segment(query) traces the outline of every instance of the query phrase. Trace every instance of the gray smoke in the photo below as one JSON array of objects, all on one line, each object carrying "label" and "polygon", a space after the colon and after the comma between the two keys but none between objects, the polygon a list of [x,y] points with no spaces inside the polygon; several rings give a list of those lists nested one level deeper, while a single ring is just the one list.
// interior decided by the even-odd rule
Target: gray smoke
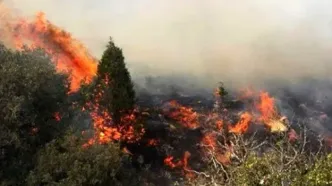
[{"label": "gray smoke", "polygon": [[228,82],[233,86],[247,84],[260,84],[272,79],[295,81],[304,77],[327,78],[332,65],[331,61],[332,39],[331,25],[332,15],[332,2],[327,0],[253,0],[249,1],[233,0],[213,0],[209,1],[193,0],[166,0],[150,1],[146,0],[132,1],[126,0],[122,1],[104,0],[93,1],[89,0],[28,0],[3,0],[8,6],[23,14],[30,16],[39,10],[44,11],[49,19],[58,25],[73,33],[74,36],[82,40],[97,57],[101,55],[109,36],[113,37],[118,46],[123,48],[130,70],[134,77],[143,77],[147,75],[178,76],[194,76],[197,86],[211,86],[220,80]]},{"label": "gray smoke", "polygon": [[[177,84],[176,88],[197,92],[196,88],[212,89],[218,81],[223,81],[231,89],[250,85],[268,90],[279,99],[281,110],[290,117],[295,114],[310,119],[312,124],[319,130],[324,130],[332,114],[332,107],[331,100],[332,86],[330,72],[332,68],[332,0],[252,0],[248,1],[238,0],[211,0],[207,1],[197,0],[160,0],[156,1],[146,0],[129,1],[101,0],[96,1],[86,0],[4,0],[4,3],[16,13],[32,17],[36,11],[44,11],[49,20],[70,32],[77,38],[84,42],[96,57],[100,57],[110,36],[123,50],[131,73],[137,83],[150,92],[162,92],[169,89],[167,85]],[[147,85],[146,76],[155,77],[153,86]],[[0,19],[6,18],[6,11],[1,10]],[[327,119],[321,119],[324,115],[328,115]]]}]

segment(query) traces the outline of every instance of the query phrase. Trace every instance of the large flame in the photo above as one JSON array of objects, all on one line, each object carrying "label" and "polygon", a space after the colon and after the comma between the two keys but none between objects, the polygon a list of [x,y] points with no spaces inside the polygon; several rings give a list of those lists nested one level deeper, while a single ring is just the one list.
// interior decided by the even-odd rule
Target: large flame
[{"label": "large flame", "polygon": [[275,102],[274,98],[270,97],[268,93],[266,92],[261,92],[260,95],[260,101],[258,105],[257,106],[258,110],[260,111],[261,115],[259,119],[260,120],[265,123],[267,123],[271,121],[271,120],[276,118],[277,116],[277,112],[275,108]]},{"label": "large flame", "polygon": [[285,117],[281,117],[278,113],[276,109],[275,102],[274,98],[270,97],[268,93],[266,92],[261,92],[259,98],[260,96],[260,100],[258,104],[257,103],[257,108],[259,111],[261,115],[258,119],[262,122],[269,128],[271,132],[280,132],[288,130],[286,125],[283,121],[285,120]]},{"label": "large flame", "polygon": [[15,19],[15,21],[8,22],[7,27],[10,31],[12,44],[17,50],[23,49],[24,45],[31,49],[40,48],[44,49],[46,53],[50,55],[56,66],[57,72],[65,72],[69,74],[71,82],[70,87],[70,91],[77,91],[82,82],[89,83],[96,74],[97,68],[97,61],[80,42],[72,37],[71,34],[58,27],[47,20],[44,13],[40,12],[36,16],[34,20],[30,21],[23,18]]}]

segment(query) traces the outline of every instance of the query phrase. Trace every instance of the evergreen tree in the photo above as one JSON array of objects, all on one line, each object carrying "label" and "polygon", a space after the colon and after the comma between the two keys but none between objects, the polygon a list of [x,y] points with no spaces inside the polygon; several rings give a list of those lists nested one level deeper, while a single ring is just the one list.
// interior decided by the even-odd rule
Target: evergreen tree
[{"label": "evergreen tree", "polygon": [[[103,98],[102,103],[108,110],[112,114],[114,122],[117,124],[120,122],[121,117],[129,111],[133,110],[135,102],[135,94],[132,81],[129,73],[127,69],[124,61],[124,57],[121,49],[114,44],[114,43],[111,37],[110,40],[99,64],[98,69],[98,84],[102,84],[104,88],[104,94]],[[108,83],[104,83],[106,79],[109,79]]]}]

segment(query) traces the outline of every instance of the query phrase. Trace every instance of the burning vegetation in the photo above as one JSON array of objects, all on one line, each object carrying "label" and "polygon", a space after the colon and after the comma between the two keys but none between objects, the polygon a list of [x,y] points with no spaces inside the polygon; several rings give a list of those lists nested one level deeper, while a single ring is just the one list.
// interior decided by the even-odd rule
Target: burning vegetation
[{"label": "burning vegetation", "polygon": [[[1,99],[1,131],[0,158],[2,168],[0,172],[1,185],[134,185],[173,185],[177,183],[183,185],[299,185],[304,183],[315,185],[329,185],[332,181],[332,176],[328,171],[332,166],[330,151],[331,135],[314,132],[305,122],[298,124],[284,116],[278,108],[276,100],[269,92],[249,89],[230,95],[222,84],[214,92],[213,104],[208,108],[201,109],[201,103],[210,101],[203,97],[186,104],[182,97],[162,99],[158,103],[147,106],[135,101],[144,99],[143,95],[136,96],[131,78],[126,68],[122,51],[110,40],[100,62],[90,55],[86,48],[65,31],[49,22],[43,13],[39,13],[33,21],[22,19],[6,24],[11,32],[11,41],[16,50],[11,50],[2,45],[0,49]],[[329,115],[320,113],[318,119],[328,121]],[[158,95],[147,95],[152,103],[151,98],[158,99]],[[302,106],[302,111],[309,108]]]}]

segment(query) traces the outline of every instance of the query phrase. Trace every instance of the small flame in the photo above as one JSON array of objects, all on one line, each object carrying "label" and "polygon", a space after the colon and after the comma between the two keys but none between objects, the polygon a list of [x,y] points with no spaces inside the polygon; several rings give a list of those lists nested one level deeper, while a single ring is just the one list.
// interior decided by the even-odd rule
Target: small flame
[{"label": "small flame", "polygon": [[181,124],[185,127],[191,129],[195,129],[199,127],[198,115],[197,112],[193,111],[193,108],[187,107],[181,105],[176,101],[174,100],[170,102],[170,105],[175,108],[174,109],[168,113],[166,113],[168,116]]},{"label": "small flame", "polygon": [[229,131],[233,133],[241,133],[241,134],[246,132],[248,130],[250,122],[252,121],[252,115],[250,113],[246,112],[242,114],[241,113],[240,120],[233,126],[229,126]]},{"label": "small flame", "polygon": [[215,150],[217,147],[217,143],[216,134],[214,133],[208,132],[210,133],[207,133],[203,136],[202,143],[203,146],[212,151],[216,151]]},{"label": "small flame", "polygon": [[126,154],[134,155],[128,150],[128,148],[125,147],[121,150]]},{"label": "small flame", "polygon": [[195,174],[193,173],[191,168],[190,167],[188,163],[188,161],[191,155],[189,151],[185,151],[185,152],[182,159],[175,162],[174,163],[174,158],[173,156],[169,156],[164,159],[164,164],[168,166],[173,169],[175,168],[179,168],[182,169],[184,175],[189,179],[194,178]]},{"label": "small flame", "polygon": [[61,116],[59,112],[55,112],[54,115],[55,120],[59,122],[61,120]]},{"label": "small flame", "polygon": [[158,144],[158,140],[156,139],[150,139],[147,144],[149,146],[157,146]]},{"label": "small flame", "polygon": [[[209,159],[212,157],[210,156],[215,157],[216,160],[220,163],[224,165],[226,165],[230,163],[231,162],[230,158],[231,154],[231,149],[230,147],[226,148],[220,148],[222,147],[218,146],[217,137],[217,133],[210,132],[206,132],[208,133],[205,133],[202,139],[201,144],[204,155]],[[225,145],[226,147],[228,146],[226,145]]]}]

